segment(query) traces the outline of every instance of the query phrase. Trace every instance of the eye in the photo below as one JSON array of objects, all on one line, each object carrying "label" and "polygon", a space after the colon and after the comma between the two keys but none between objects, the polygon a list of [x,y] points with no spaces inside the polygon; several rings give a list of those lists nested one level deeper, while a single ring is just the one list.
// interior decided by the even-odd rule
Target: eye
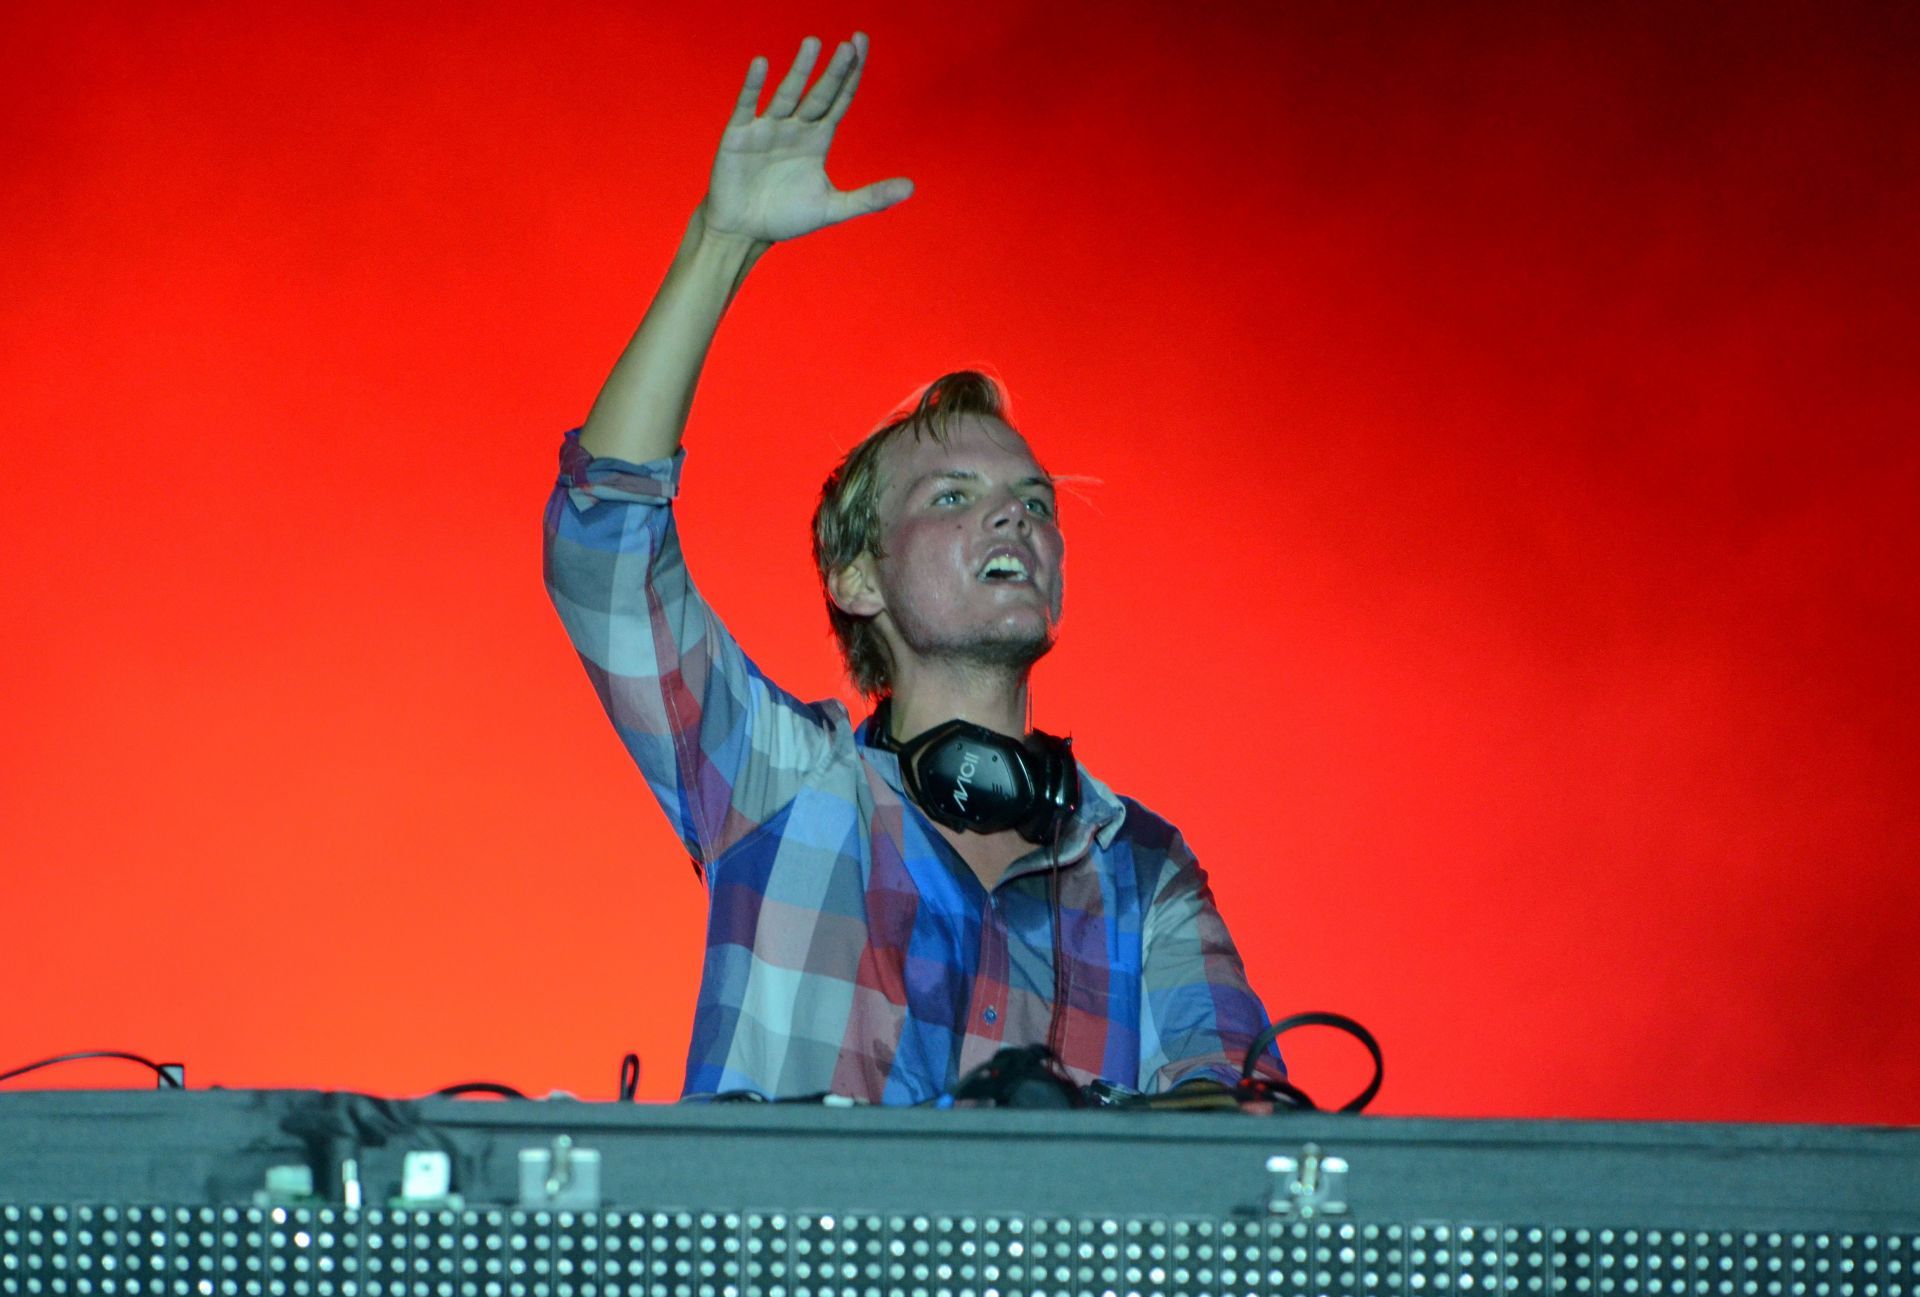
[{"label": "eye", "polygon": [[942,491],[934,497],[931,503],[938,505],[953,502],[963,501],[965,497],[964,492],[956,487]]},{"label": "eye", "polygon": [[1027,509],[1031,512],[1041,517],[1051,519],[1054,515],[1054,507],[1051,501],[1041,497],[1029,497],[1025,502]]}]

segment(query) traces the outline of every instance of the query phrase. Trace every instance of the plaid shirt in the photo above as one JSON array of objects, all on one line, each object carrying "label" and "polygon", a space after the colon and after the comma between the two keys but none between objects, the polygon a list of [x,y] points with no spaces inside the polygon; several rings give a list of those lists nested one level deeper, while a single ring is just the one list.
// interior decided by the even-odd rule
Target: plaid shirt
[{"label": "plaid shirt", "polygon": [[895,755],[871,745],[840,702],[801,702],[764,677],[689,582],[670,509],[683,456],[641,465],[590,457],[570,432],[545,518],[545,575],[550,595],[608,715],[706,880],[711,903],[705,960],[685,1079],[688,1096],[742,1090],[778,1097],[827,1092],[898,1105],[937,1099],[1003,1046],[1047,1041],[1056,985],[1048,874],[1056,862],[1066,1006],[1061,1042],[1064,1066],[1080,1084],[1097,1078],[1152,1093],[1198,1075],[1234,1081],[1246,1048],[1267,1023],[1193,855],[1171,825],[1082,772],[1082,805],[1052,855],[1036,848],[987,890],[904,792]]}]

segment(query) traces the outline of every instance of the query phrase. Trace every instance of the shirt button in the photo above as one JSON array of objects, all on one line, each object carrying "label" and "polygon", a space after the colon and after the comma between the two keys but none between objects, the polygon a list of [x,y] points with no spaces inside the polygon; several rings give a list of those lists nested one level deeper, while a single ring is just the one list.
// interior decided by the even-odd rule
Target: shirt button
[{"label": "shirt button", "polygon": [[983,1013],[983,1017],[986,1022],[991,1024],[997,1021],[998,1013],[996,1007],[988,1006]]}]

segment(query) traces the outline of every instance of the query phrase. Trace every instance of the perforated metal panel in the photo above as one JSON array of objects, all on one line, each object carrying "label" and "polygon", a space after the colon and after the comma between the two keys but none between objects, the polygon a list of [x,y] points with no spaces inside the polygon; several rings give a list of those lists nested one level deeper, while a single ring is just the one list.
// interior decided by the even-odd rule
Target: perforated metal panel
[{"label": "perforated metal panel", "polygon": [[606,1212],[442,1211],[10,1204],[0,1208],[0,1297],[1347,1297],[1475,1297],[1479,1294],[1595,1294],[1624,1297],[1920,1297],[1914,1233],[1714,1231],[1638,1227],[1576,1228],[1507,1223],[1303,1221],[1171,1216],[1123,1217],[658,1210]]}]

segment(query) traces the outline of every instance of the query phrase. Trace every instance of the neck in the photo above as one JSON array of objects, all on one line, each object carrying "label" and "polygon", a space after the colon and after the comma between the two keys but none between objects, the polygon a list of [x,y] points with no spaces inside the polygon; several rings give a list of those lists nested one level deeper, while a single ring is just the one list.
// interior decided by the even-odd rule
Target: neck
[{"label": "neck", "polygon": [[953,663],[940,669],[917,671],[896,681],[891,698],[891,729],[894,739],[904,742],[948,720],[961,719],[1009,736],[1023,738],[1027,735],[1028,672]]}]

